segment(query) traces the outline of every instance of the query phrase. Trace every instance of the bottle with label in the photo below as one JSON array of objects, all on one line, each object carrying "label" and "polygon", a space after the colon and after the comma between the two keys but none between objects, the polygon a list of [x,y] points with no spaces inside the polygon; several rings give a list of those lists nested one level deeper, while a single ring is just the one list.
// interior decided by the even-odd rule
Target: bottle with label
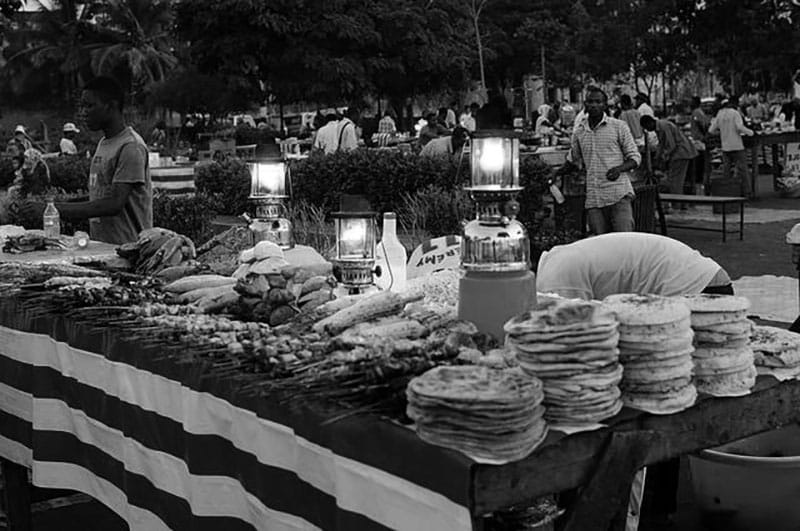
[{"label": "bottle with label", "polygon": [[397,237],[397,217],[395,213],[384,213],[383,221],[382,238],[377,247],[376,260],[381,269],[381,274],[376,279],[376,283],[381,289],[401,292],[406,290],[407,272],[407,251]]},{"label": "bottle with label", "polygon": [[48,198],[46,207],[43,214],[43,226],[45,238],[58,239],[61,234],[60,215],[54,204],[54,200],[52,198]]}]

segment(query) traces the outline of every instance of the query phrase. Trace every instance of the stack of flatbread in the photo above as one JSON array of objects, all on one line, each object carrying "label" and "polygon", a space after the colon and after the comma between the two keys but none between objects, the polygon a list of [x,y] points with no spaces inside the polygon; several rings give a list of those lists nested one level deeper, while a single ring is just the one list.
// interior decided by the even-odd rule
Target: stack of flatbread
[{"label": "stack of flatbread", "polygon": [[715,396],[740,396],[748,393],[755,383],[757,373],[754,363],[754,356],[749,344],[753,323],[745,316],[751,304],[746,298],[727,295],[700,294],[683,297],[691,312],[691,319],[695,337],[694,368],[694,383],[699,391]]},{"label": "stack of flatbread", "polygon": [[617,348],[618,337],[616,318],[599,303],[562,299],[546,301],[533,310],[512,318],[505,325],[506,345],[516,352],[518,361],[523,370],[542,380],[544,387],[545,418],[552,424],[567,426],[582,426],[595,424],[616,414],[622,409],[621,394],[618,385],[622,377],[622,368],[618,361],[619,352]]},{"label": "stack of flatbread", "polygon": [[755,326],[751,338],[750,346],[754,352],[758,374],[771,374],[780,380],[795,378],[800,375],[800,334],[786,330],[769,326]]},{"label": "stack of flatbread", "polygon": [[680,300],[653,295],[620,294],[608,296],[603,303],[618,316],[620,338],[619,342],[620,360],[624,368],[622,384],[622,400],[626,406],[656,414],[672,414],[691,407],[696,402],[697,392],[692,382],[692,348],[693,335],[691,327],[689,308]]},{"label": "stack of flatbread", "polygon": [[519,369],[501,370],[472,365],[468,366],[444,366],[435,368],[411,380],[406,391],[408,401],[407,414],[416,424],[416,430],[420,438],[432,444],[457,449],[476,459],[495,461],[513,461],[525,457],[543,441],[547,432],[547,425],[543,418],[544,408],[541,404],[543,398],[542,383]]}]

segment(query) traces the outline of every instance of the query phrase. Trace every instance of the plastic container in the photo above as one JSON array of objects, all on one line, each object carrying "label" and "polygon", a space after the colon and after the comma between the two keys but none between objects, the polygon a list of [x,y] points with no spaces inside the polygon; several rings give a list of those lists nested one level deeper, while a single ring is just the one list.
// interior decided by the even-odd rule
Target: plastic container
[{"label": "plastic container", "polygon": [[43,226],[45,238],[51,238],[55,239],[59,238],[61,234],[60,215],[54,204],[53,199],[48,199],[46,207],[43,214]]},{"label": "plastic container", "polygon": [[766,530],[775,531],[795,531],[800,529],[800,448],[800,426],[793,425],[730,443],[712,450],[706,450],[688,458],[696,501],[701,512],[704,524],[711,530],[740,531]]},{"label": "plastic container", "polygon": [[401,292],[405,291],[407,286],[407,251],[398,238],[396,229],[397,217],[395,213],[388,212],[383,215],[382,240],[377,244],[376,263],[381,269],[381,274],[376,279],[376,283],[381,289]]}]

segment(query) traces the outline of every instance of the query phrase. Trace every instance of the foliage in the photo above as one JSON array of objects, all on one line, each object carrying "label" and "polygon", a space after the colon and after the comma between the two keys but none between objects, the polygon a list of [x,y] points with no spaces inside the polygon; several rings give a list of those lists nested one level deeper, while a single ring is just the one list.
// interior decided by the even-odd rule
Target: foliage
[{"label": "foliage", "polygon": [[[30,195],[21,200],[19,195],[14,196],[4,191],[4,195],[0,196],[0,222],[22,226],[27,229],[42,229],[43,225],[43,220],[41,216],[31,216],[19,207],[25,202],[28,201],[43,203],[52,194],[40,195]],[[65,219],[61,219],[61,234],[70,235],[77,231],[89,232],[89,224],[88,220],[72,221]],[[69,193],[57,193],[53,195],[56,202],[65,202],[74,200],[79,196]]]},{"label": "foliage", "polygon": [[198,165],[195,170],[195,182],[198,193],[205,194],[215,198],[220,203],[220,214],[239,215],[249,210],[248,198],[250,190],[250,176],[245,162],[239,159],[233,158],[227,160]]},{"label": "foliage", "polygon": [[153,199],[153,218],[154,226],[166,228],[187,236],[195,242],[206,242],[213,234],[211,223],[221,207],[215,197],[208,194],[199,192],[192,195],[174,195],[156,190]]},{"label": "foliage", "polygon": [[335,232],[333,224],[327,221],[325,213],[321,208],[302,200],[290,203],[288,217],[292,220],[294,237],[297,244],[310,246],[326,256],[332,253],[335,243]]},{"label": "foliage", "polygon": [[580,232],[572,230],[557,230],[537,228],[528,228],[531,251],[531,260],[533,269],[536,269],[540,257],[542,253],[558,245],[564,245],[578,240],[582,238]]},{"label": "foliage", "polygon": [[[462,230],[462,223],[473,216],[474,210],[473,204],[467,192],[462,189],[445,189],[435,185],[430,185],[424,189],[404,194],[401,205],[398,211],[398,219],[405,232],[411,235],[422,235],[426,237],[435,237],[456,234],[460,234]],[[413,241],[414,248],[422,241]]]},{"label": "foliage", "polygon": [[150,95],[152,103],[184,114],[193,113],[207,113],[215,117],[231,111],[241,110],[243,102],[252,100],[257,97],[252,88],[239,82],[237,78],[227,78],[217,75],[203,74],[192,68],[183,68],[173,72],[162,81],[151,86]]},{"label": "foliage", "polygon": [[60,156],[46,160],[50,171],[50,182],[52,187],[62,190],[67,193],[85,192],[88,188],[88,179],[91,159],[81,156]]}]

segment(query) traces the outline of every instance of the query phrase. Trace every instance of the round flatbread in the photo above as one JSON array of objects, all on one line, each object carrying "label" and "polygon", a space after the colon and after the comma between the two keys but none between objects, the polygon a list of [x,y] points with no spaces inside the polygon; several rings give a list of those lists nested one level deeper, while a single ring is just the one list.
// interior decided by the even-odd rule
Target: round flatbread
[{"label": "round flatbread", "polygon": [[718,312],[700,313],[696,312],[692,313],[691,318],[692,327],[703,328],[703,327],[740,321],[747,318],[747,311],[742,311],[738,312]]},{"label": "round flatbread", "polygon": [[661,366],[657,364],[638,364],[634,367],[624,365],[623,382],[657,382],[676,379],[682,377],[691,376],[694,366],[690,356],[688,359],[684,360],[677,364],[667,365]]},{"label": "round flatbread", "polygon": [[637,363],[648,361],[665,361],[680,358],[684,358],[688,355],[692,355],[694,348],[690,346],[689,347],[679,350],[668,352],[639,352],[633,353],[627,351],[618,358],[623,365],[633,366]]},{"label": "round flatbread", "polygon": [[730,355],[726,356],[706,357],[700,357],[694,358],[694,374],[700,376],[705,376],[719,374],[725,374],[733,372],[738,372],[750,366],[754,366],[754,356],[752,350],[748,349],[734,350]]},{"label": "round flatbread", "polygon": [[751,335],[750,340],[751,347],[755,350],[763,352],[776,353],[791,350],[800,350],[800,334],[795,333],[790,331],[770,326],[755,326]]},{"label": "round flatbread", "polygon": [[663,394],[676,393],[692,383],[692,378],[689,374],[681,377],[672,379],[655,382],[635,382],[625,381],[619,386],[623,393],[636,394]]},{"label": "round flatbread", "polygon": [[691,319],[688,317],[674,322],[655,325],[634,325],[620,324],[618,329],[621,337],[626,337],[630,336],[637,337],[643,336],[648,337],[656,336],[665,337],[670,337],[684,333],[691,328]]},{"label": "round flatbread", "polygon": [[751,365],[739,371],[722,375],[708,376],[696,376],[694,381],[697,391],[715,396],[741,396],[750,392],[756,382],[757,375],[757,371],[755,367]]},{"label": "round flatbread", "polygon": [[611,349],[595,349],[581,350],[572,352],[554,353],[524,353],[523,357],[541,363],[581,362],[586,361],[598,361],[603,360],[608,363],[617,362],[619,355],[619,349],[615,348]]},{"label": "round flatbread", "polygon": [[535,310],[525,312],[512,318],[503,326],[506,334],[517,335],[534,332],[558,332],[568,330],[579,330],[612,324],[615,320],[614,315],[606,310],[603,306],[596,302],[567,299],[549,300],[537,306]]},{"label": "round flatbread", "polygon": [[518,370],[499,370],[478,366],[441,366],[432,369],[410,381],[408,387],[413,394],[448,401],[460,401],[479,402],[484,401],[517,403],[534,400],[542,389],[542,382]]},{"label": "round flatbread", "polygon": [[619,322],[625,325],[657,325],[679,321],[690,317],[691,311],[681,299],[663,297],[655,295],[617,294],[606,297],[603,301],[604,306],[615,313]]},{"label": "round flatbread", "polygon": [[556,388],[564,390],[564,392],[579,391],[585,389],[601,390],[619,384],[623,375],[623,366],[617,362],[613,364],[583,373],[568,376],[547,378],[543,383],[545,390],[551,390]]},{"label": "round flatbread", "polygon": [[699,345],[718,345],[737,344],[743,342],[747,343],[750,337],[750,333],[738,334],[731,334],[715,332],[711,332],[700,330],[695,330],[695,342]]},{"label": "round flatbread", "polygon": [[734,355],[743,350],[753,350],[746,344],[732,348],[726,346],[704,345],[697,346],[692,354],[693,358],[706,358],[725,357]]},{"label": "round flatbread", "polygon": [[562,424],[577,425],[591,423],[596,423],[612,417],[618,414],[622,408],[623,404],[621,399],[617,399],[609,403],[596,406],[591,406],[582,409],[570,408],[561,408],[556,406],[546,407],[545,419],[552,424]]},{"label": "round flatbread", "polygon": [[563,407],[571,407],[584,408],[595,405],[606,404],[611,401],[620,398],[621,394],[620,390],[617,386],[613,386],[604,391],[584,391],[572,394],[552,393],[545,392],[545,399],[544,404],[548,407],[556,406]]},{"label": "round flatbread", "polygon": [[754,354],[755,364],[761,366],[779,368],[787,368],[800,367],[800,350],[789,350],[776,353],[766,352],[754,349]]},{"label": "round flatbread", "polygon": [[683,299],[690,309],[692,313],[709,313],[732,312],[746,312],[750,307],[750,301],[746,298],[732,295],[704,294],[697,294],[684,296]]},{"label": "round flatbread", "polygon": [[628,407],[644,411],[653,414],[671,414],[679,412],[689,408],[696,402],[697,396],[697,389],[691,384],[676,392],[662,395],[656,394],[623,394],[622,401]]},{"label": "round flatbread", "polygon": [[621,352],[666,352],[679,350],[683,350],[692,346],[694,341],[694,332],[690,329],[681,335],[670,338],[661,339],[649,337],[640,339],[647,339],[644,341],[629,341],[620,339],[618,345]]},{"label": "round flatbread", "polygon": [[752,333],[753,326],[755,326],[753,322],[748,319],[744,319],[742,320],[729,323],[725,323],[700,327],[695,327],[695,330],[699,331],[720,333],[734,335],[748,335]]},{"label": "round flatbread", "polygon": [[593,350],[616,349],[619,338],[618,332],[614,331],[612,335],[606,338],[582,343],[565,344],[549,342],[535,343],[521,343],[511,336],[507,336],[506,341],[506,345],[518,352],[531,353],[531,354],[542,353],[577,352],[584,350]]},{"label": "round flatbread", "polygon": [[[507,334],[511,337],[520,342],[540,342],[557,341],[563,338],[581,338],[590,335],[596,335],[602,337],[609,337],[617,328],[619,324],[615,321],[594,326],[578,329],[571,329],[553,332],[536,331],[518,334]],[[563,340],[568,342],[571,340]]]}]

